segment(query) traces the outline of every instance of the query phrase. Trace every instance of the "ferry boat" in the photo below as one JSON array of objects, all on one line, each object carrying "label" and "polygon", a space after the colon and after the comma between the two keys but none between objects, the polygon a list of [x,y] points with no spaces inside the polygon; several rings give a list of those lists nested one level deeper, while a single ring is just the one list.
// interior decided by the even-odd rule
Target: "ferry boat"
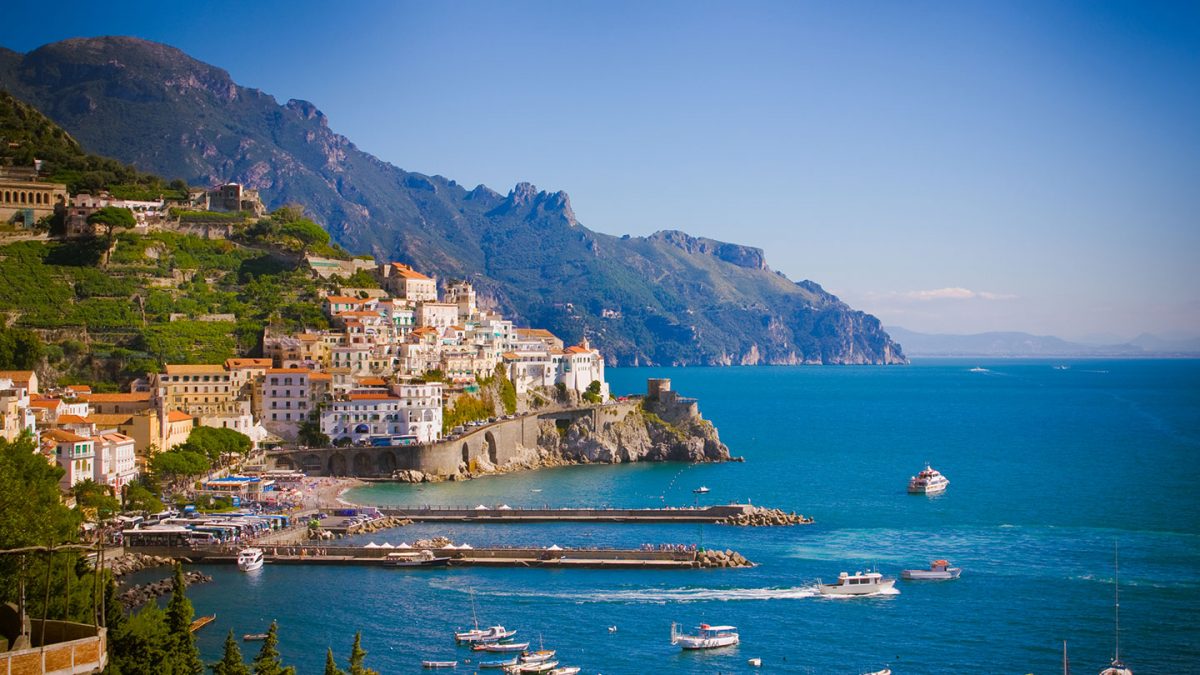
[{"label": "ferry boat", "polygon": [[245,548],[240,551],[237,560],[238,567],[242,572],[247,572],[259,569],[264,565],[264,555],[262,549],[256,548]]},{"label": "ferry boat", "polygon": [[671,643],[680,645],[683,650],[695,650],[720,648],[739,644],[739,635],[736,631],[736,627],[727,625],[713,626],[702,624],[697,628],[697,634],[693,635],[683,634],[676,623],[672,623]]},{"label": "ferry boat", "polygon": [[911,477],[908,487],[909,494],[935,494],[945,491],[949,483],[948,479],[939,472],[927,464],[924,470],[915,476]]},{"label": "ferry boat", "polygon": [[873,594],[892,589],[895,583],[895,578],[887,578],[877,572],[856,572],[853,576],[845,572],[841,572],[836,583],[830,584],[821,583],[818,579],[818,592],[824,595],[841,595],[852,596]]},{"label": "ferry boat", "polygon": [[961,568],[955,567],[951,567],[949,562],[945,560],[935,560],[930,565],[930,569],[914,569],[904,570],[900,573],[902,578],[908,580],[950,580],[959,578],[962,572]]}]

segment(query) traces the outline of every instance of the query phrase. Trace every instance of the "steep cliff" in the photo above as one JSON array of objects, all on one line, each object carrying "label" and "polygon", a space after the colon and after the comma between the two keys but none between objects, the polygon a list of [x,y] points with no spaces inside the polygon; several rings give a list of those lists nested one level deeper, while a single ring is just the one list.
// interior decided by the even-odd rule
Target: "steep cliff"
[{"label": "steep cliff", "polygon": [[175,48],[132,38],[109,37],[65,40],[22,54],[0,48],[0,86],[44,112],[90,151],[132,163],[140,169],[202,185],[233,180],[257,188],[271,207],[300,202],[349,250],[412,263],[444,279],[470,277],[482,301],[525,324],[544,326],[572,343],[587,335],[614,365],[643,365],[904,363],[904,356],[873,317],[856,312],[815,284],[795,283],[768,267],[762,250],[666,230],[647,237],[617,237],[591,231],[580,223],[565,192],[545,192],[523,182],[504,195],[481,185],[470,190],[447,178],[404,171],[357,148],[349,139],[332,131],[326,116],[311,103],[294,99],[282,105],[267,93],[237,85],[224,70],[196,61]]}]

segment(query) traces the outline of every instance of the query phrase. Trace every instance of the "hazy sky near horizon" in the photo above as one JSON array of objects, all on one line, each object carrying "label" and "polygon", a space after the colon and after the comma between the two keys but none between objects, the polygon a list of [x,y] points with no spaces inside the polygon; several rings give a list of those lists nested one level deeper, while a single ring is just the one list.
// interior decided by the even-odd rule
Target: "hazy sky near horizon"
[{"label": "hazy sky near horizon", "polygon": [[359,147],[403,168],[506,191],[519,180],[569,193],[580,222],[603,233],[641,235],[667,228],[763,248],[769,264],[794,279],[812,279],[888,324],[926,332],[1030,331],[1073,338],[1101,334],[1127,339],[1141,332],[1200,334],[1200,4],[1134,2],[442,2],[58,2],[51,18],[44,3],[7,2],[0,45],[23,52],[67,37],[124,34],[169,43],[278,98],[312,100]]}]

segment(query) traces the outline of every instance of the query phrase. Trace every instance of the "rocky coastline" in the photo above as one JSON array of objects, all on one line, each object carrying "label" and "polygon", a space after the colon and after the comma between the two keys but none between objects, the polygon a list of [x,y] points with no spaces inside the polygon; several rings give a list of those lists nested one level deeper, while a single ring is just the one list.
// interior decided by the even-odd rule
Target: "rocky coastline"
[{"label": "rocky coastline", "polygon": [[678,397],[667,388],[643,399],[635,405],[602,407],[596,416],[584,416],[569,422],[547,420],[541,421],[535,447],[518,447],[513,459],[497,465],[484,459],[460,464],[455,472],[447,475],[411,470],[396,470],[391,477],[393,481],[412,483],[468,480],[484,476],[572,465],[676,461],[693,463],[743,461],[740,457],[732,456],[728,447],[721,442],[716,427],[700,414],[696,400]]}]

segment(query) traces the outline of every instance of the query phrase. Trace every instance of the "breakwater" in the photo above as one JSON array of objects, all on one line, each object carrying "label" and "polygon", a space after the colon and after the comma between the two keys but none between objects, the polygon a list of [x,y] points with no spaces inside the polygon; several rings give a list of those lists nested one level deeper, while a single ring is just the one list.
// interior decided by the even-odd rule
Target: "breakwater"
[{"label": "breakwater", "polygon": [[[449,566],[549,568],[656,569],[691,569],[751,567],[755,564],[734,551],[697,549],[681,545],[654,549],[493,547],[475,548],[446,546],[426,549],[416,548],[404,549],[356,546],[306,546],[264,547],[264,558],[269,565],[309,565],[394,567],[398,561],[395,554],[428,549],[435,556],[449,558]],[[224,548],[175,550],[174,554],[196,564],[236,564],[237,552]]]},{"label": "breakwater", "polygon": [[744,519],[758,515],[759,509],[749,505],[731,504],[703,507],[623,509],[619,508],[489,508],[457,506],[434,506],[416,507],[388,506],[378,507],[381,512],[389,516],[419,522],[523,523],[552,522],[645,523],[719,523],[742,524]]}]

